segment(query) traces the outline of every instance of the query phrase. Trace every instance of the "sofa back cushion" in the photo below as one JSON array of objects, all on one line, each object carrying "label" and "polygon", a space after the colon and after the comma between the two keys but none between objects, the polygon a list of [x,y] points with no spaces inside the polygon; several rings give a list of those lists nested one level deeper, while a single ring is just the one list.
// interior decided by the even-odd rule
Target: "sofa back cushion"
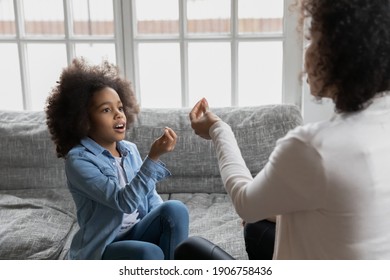
[{"label": "sofa back cushion", "polygon": [[47,129],[45,116],[44,112],[14,112],[0,111],[0,190],[35,189],[47,188],[49,189],[66,187],[64,168],[64,160],[56,158],[55,147],[51,140]]},{"label": "sofa back cushion", "polygon": [[0,259],[56,259],[62,257],[64,245],[69,238],[71,229],[76,223],[75,209],[72,197],[67,189],[64,168],[64,160],[56,158],[55,147],[50,138],[46,125],[45,112],[0,112],[0,218],[1,222],[0,237],[1,248],[0,253]]},{"label": "sofa back cushion", "polygon": [[[139,115],[136,123],[128,132],[127,139],[136,143],[142,156],[146,156],[154,139],[161,135],[165,126],[171,127],[179,137],[174,151],[162,156],[161,160],[165,162],[168,169],[172,172],[173,176],[159,183],[158,188],[159,193],[179,193],[188,192],[193,193],[197,192],[204,193],[225,193],[220,176],[212,141],[205,140],[197,136],[191,128],[188,115],[190,111],[189,107],[181,109],[143,109]],[[255,175],[261,170],[267,161],[275,145],[276,140],[282,137],[290,130],[298,125],[302,124],[302,119],[299,109],[293,105],[269,105],[271,106],[215,108],[211,110],[231,126],[235,134],[243,156],[251,173]]]},{"label": "sofa back cushion", "polygon": [[[146,156],[154,139],[160,136],[166,126],[173,128],[178,136],[177,144],[174,151],[161,157],[173,175],[169,178],[159,183],[158,188],[159,193],[181,193],[185,192],[224,193],[212,142],[196,136],[191,128],[188,116],[190,108],[176,109],[141,109],[141,111],[135,124],[127,133],[127,139],[136,144],[142,156]],[[54,145],[47,130],[45,112],[11,112],[1,111],[0,116],[0,190],[42,189],[66,188],[66,179],[64,171],[64,161],[56,157]],[[253,176],[262,169],[275,145],[276,140],[285,135],[289,130],[302,123],[302,119],[298,107],[291,105],[270,105],[271,106],[216,108],[212,110],[231,126],[235,134],[243,156]]]}]

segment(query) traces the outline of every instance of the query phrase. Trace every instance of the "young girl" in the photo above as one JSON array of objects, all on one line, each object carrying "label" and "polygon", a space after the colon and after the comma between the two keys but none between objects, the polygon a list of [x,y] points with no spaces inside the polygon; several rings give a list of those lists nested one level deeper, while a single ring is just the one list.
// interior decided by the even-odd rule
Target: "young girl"
[{"label": "young girl", "polygon": [[69,67],[63,70],[60,80],[48,98],[46,111],[48,127],[56,147],[58,157],[65,159],[65,168],[68,185],[76,206],[79,229],[72,241],[68,259],[172,259],[175,246],[188,237],[188,209],[179,201],[163,201],[156,191],[155,184],[171,174],[159,159],[161,155],[174,149],[177,136],[171,128],[165,128],[162,136],[154,141],[147,157],[143,162],[135,144],[124,140],[126,130],[134,121],[139,109],[129,82],[119,76],[118,68],[107,62],[94,66],[90,65],[83,59],[75,59]]}]

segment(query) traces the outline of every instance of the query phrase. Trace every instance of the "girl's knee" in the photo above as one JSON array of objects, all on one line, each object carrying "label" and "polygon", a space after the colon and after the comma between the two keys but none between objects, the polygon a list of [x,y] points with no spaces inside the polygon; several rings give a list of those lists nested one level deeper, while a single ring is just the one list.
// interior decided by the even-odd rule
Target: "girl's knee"
[{"label": "girl's knee", "polygon": [[188,237],[189,219],[189,213],[187,207],[180,201],[174,200],[170,200],[163,203],[162,208],[160,214],[163,219],[169,226],[172,230],[174,228],[183,234],[183,238]]},{"label": "girl's knee", "polygon": [[155,244],[149,243],[144,247],[139,249],[138,252],[138,259],[141,260],[164,260],[164,254],[161,248]]},{"label": "girl's knee", "polygon": [[179,215],[183,217],[184,216],[188,216],[189,215],[187,206],[182,202],[177,200],[168,200],[163,203],[161,207],[163,208],[162,211],[164,213],[169,213],[169,216],[174,216]]},{"label": "girl's knee", "polygon": [[164,253],[160,247],[152,243],[140,241],[132,240],[125,240],[121,241],[115,242],[108,245],[101,259],[114,260],[164,260]]}]

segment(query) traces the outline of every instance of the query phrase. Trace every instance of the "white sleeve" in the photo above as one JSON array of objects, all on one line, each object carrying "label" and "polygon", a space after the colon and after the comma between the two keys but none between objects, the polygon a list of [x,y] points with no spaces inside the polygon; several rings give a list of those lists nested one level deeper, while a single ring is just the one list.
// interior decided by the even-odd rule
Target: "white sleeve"
[{"label": "white sleeve", "polygon": [[324,174],[323,162],[321,156],[312,146],[307,144],[292,133],[277,141],[276,146],[264,168],[253,178],[244,161],[231,128],[224,121],[219,121],[210,128],[210,135],[214,143],[223,184],[231,198],[238,215],[247,222],[253,222],[276,215],[319,208],[325,199],[326,193],[326,178]]}]

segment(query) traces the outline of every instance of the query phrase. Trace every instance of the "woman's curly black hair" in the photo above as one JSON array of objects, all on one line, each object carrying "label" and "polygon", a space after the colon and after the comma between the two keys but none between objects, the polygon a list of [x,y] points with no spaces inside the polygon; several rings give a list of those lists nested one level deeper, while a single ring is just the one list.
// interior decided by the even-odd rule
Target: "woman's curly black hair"
[{"label": "woman's curly black hair", "polygon": [[330,92],[334,98],[336,110],[340,112],[355,112],[364,108],[377,93],[389,90],[390,82],[390,0],[339,0],[335,1],[323,0],[301,0],[302,17],[311,19],[310,34],[320,34],[318,42],[315,47],[318,57],[314,63],[316,78],[321,80],[323,86],[321,92]]},{"label": "woman's curly black hair", "polygon": [[94,93],[106,87],[110,87],[117,92],[122,103],[127,120],[127,129],[134,122],[136,117],[139,112],[139,106],[132,90],[130,82],[120,76],[118,67],[107,61],[103,61],[100,65],[91,65],[83,58],[77,58],[73,60],[71,65],[64,69],[57,84],[53,89],[46,103],[46,113],[47,125],[52,139],[56,146],[56,151],[59,158],[65,158],[70,149],[79,144],[81,139],[87,136],[90,126],[90,122],[88,113],[91,100]]}]

